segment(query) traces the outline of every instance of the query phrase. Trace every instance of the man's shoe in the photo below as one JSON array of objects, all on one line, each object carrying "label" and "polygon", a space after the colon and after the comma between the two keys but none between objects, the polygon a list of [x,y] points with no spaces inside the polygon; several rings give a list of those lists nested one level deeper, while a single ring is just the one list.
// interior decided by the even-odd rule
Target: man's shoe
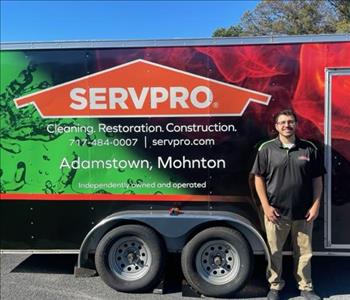
[{"label": "man's shoe", "polygon": [[302,297],[307,300],[320,300],[321,298],[316,294],[312,291],[301,291],[301,294],[300,292],[301,297]]},{"label": "man's shoe", "polygon": [[279,300],[279,291],[275,289],[270,289],[269,293],[267,295],[267,300]]}]

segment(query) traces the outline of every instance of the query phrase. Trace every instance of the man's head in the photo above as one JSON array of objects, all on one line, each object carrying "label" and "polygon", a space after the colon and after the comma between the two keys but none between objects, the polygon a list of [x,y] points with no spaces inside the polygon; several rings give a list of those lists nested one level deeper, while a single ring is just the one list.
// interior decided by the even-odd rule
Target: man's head
[{"label": "man's head", "polygon": [[294,135],[296,130],[297,120],[296,116],[292,110],[288,109],[281,111],[274,116],[275,126],[275,128],[281,137],[282,136],[288,138]]}]

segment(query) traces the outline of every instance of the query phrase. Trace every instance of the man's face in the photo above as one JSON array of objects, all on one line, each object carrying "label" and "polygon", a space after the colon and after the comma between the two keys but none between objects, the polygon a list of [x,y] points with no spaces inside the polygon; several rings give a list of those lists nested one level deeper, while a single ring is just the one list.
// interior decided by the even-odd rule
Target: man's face
[{"label": "man's face", "polygon": [[296,130],[296,122],[293,116],[284,115],[280,115],[278,118],[276,123],[275,126],[276,129],[280,135],[288,138],[294,135]]}]

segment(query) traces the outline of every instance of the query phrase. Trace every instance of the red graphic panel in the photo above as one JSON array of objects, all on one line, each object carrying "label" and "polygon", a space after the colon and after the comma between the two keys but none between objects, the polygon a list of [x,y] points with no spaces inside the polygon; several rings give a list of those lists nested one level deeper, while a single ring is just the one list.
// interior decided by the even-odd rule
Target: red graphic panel
[{"label": "red graphic panel", "polygon": [[[301,47],[300,58],[300,76],[297,87],[292,100],[292,104],[297,114],[311,122],[323,135],[324,129],[324,109],[325,81],[325,68],[350,67],[350,43],[334,43],[332,44],[306,44]],[[350,113],[349,91],[346,87],[345,81],[338,81],[332,90],[334,97],[332,105],[333,111],[337,111],[338,116],[337,120],[332,123],[332,134],[333,138],[341,138],[350,141],[350,122],[346,120]],[[307,132],[308,136],[312,137],[312,132]]]},{"label": "red graphic panel", "polygon": [[332,146],[343,156],[350,162],[350,118],[349,120],[350,112],[350,72],[349,75],[333,75],[331,78],[331,97],[332,101],[331,108],[332,106],[331,128]]}]

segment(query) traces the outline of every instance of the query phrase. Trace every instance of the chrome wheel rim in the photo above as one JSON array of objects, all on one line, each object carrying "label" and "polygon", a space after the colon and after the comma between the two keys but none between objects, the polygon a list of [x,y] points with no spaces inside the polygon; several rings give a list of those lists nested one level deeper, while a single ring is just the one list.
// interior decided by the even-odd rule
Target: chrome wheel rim
[{"label": "chrome wheel rim", "polygon": [[240,259],[239,255],[237,251],[233,245],[224,240],[213,240],[207,242],[201,246],[197,253],[196,258],[196,265],[197,271],[200,277],[209,283],[215,285],[222,285],[227,283],[233,280],[238,275],[240,268]]},{"label": "chrome wheel rim", "polygon": [[111,248],[108,255],[108,263],[111,270],[116,276],[124,280],[129,281],[134,281],[142,278],[149,271],[152,261],[151,251],[145,242],[141,239],[135,236],[125,236],[114,243]]}]

